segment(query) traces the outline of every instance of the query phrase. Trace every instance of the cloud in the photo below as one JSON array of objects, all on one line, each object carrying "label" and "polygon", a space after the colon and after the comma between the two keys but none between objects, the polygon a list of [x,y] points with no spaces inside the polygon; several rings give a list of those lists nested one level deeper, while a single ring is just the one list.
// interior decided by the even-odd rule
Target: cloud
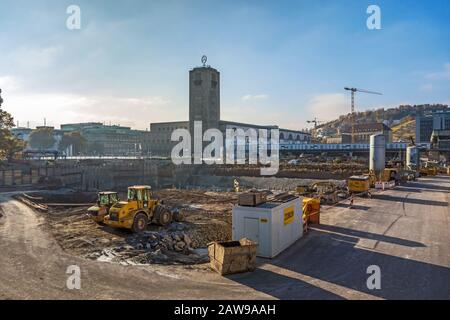
[{"label": "cloud", "polygon": [[348,114],[350,111],[350,99],[345,94],[339,93],[331,93],[329,94],[323,94],[315,96],[311,99],[309,101],[306,108],[312,116],[316,118],[321,121],[328,121],[333,120],[344,114]]},{"label": "cloud", "polygon": [[420,86],[419,90],[423,92],[431,92],[433,89],[433,85],[430,83],[426,83],[428,84],[425,84],[421,86]]},{"label": "cloud", "polygon": [[450,80],[450,62],[446,62],[448,63],[445,63],[442,70],[438,72],[428,73],[426,76],[427,79],[432,80]]},{"label": "cloud", "polygon": [[11,92],[18,90],[20,88],[20,84],[19,82],[16,78],[9,76],[0,76],[0,88],[1,90],[2,88],[3,94],[10,92]]},{"label": "cloud", "polygon": [[39,48],[33,47],[21,47],[14,51],[10,53],[10,58],[15,62],[17,66],[25,68],[40,68],[47,67],[52,65],[57,56],[62,52],[62,47],[58,46],[50,46],[48,47]]},{"label": "cloud", "polygon": [[265,94],[258,94],[256,95],[248,94],[241,97],[242,102],[243,101],[248,101],[261,100],[265,100],[269,98],[269,95]]},{"label": "cloud", "polygon": [[49,94],[19,92],[9,94],[3,105],[7,111],[11,113],[22,124],[29,121],[31,126],[42,125],[43,118],[46,118],[49,125],[58,126],[63,123],[86,122],[100,122],[116,124],[142,129],[148,128],[150,122],[154,122],[169,119],[176,119],[179,113],[177,109],[170,106],[171,101],[158,96],[152,97],[135,97],[101,96],[82,95],[62,93],[53,93]]}]

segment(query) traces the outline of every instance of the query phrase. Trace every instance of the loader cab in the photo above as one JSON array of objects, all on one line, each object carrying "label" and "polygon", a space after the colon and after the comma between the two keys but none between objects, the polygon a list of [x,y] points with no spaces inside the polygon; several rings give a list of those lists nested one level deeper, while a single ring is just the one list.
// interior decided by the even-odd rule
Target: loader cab
[{"label": "loader cab", "polygon": [[110,208],[115,204],[120,201],[117,192],[107,191],[99,192],[97,196],[97,200],[96,205],[92,206],[88,208],[88,213],[92,220],[98,223],[102,223],[105,216],[109,214]]},{"label": "loader cab", "polygon": [[128,202],[136,201],[138,209],[139,208],[148,208],[153,206],[153,202],[151,188],[150,186],[133,186],[128,188],[128,192],[127,199],[128,197]]},{"label": "loader cab", "polygon": [[111,206],[120,200],[119,199],[117,192],[99,192],[98,194],[98,198],[97,202],[99,206]]}]

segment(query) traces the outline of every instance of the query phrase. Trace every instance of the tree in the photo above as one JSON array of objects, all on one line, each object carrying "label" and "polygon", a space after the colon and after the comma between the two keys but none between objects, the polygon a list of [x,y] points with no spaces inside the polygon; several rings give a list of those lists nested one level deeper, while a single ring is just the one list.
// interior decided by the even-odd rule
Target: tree
[{"label": "tree", "polygon": [[80,132],[76,131],[72,132],[64,133],[64,134],[59,145],[59,149],[60,151],[64,151],[72,145],[73,150],[73,154],[79,154],[84,151],[86,142],[86,140]]},{"label": "tree", "polygon": [[7,112],[1,109],[1,106],[3,102],[1,95],[1,88],[0,91],[0,159],[6,159],[10,160],[14,155],[14,154],[23,150],[26,144],[21,140],[16,138],[11,132],[11,130],[14,126],[14,121],[12,116]]},{"label": "tree", "polygon": [[29,142],[30,146],[34,149],[43,150],[47,150],[51,149],[54,145],[56,141],[56,140],[53,134],[53,128],[49,128],[46,127],[42,128],[38,128],[32,131],[29,138]]}]

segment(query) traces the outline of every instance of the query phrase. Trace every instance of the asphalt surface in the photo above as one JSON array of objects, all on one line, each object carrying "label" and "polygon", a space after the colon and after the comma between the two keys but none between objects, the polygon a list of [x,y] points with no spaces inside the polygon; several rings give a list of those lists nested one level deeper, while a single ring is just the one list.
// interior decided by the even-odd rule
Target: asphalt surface
[{"label": "asphalt surface", "polygon": [[[427,177],[392,190],[376,192],[372,199],[356,199],[354,209],[349,209],[346,203],[324,209],[321,216],[321,225],[314,228],[303,238],[273,260],[258,259],[259,266],[255,272],[222,277],[208,270],[175,266],[130,266],[85,260],[65,253],[47,231],[42,217],[24,205],[12,199],[8,193],[0,193],[0,201],[4,214],[0,222],[0,299],[343,299],[450,299],[450,176]],[[66,282],[69,276],[66,272],[69,265],[78,265],[81,270],[81,289],[67,289]],[[367,268],[374,265],[379,267],[381,276],[381,289],[368,289],[367,284]]]}]

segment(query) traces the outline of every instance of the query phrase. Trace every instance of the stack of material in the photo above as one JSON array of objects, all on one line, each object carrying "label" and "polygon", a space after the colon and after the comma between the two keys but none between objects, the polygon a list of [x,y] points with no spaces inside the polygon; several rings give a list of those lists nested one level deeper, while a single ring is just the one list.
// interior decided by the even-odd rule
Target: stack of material
[{"label": "stack of material", "polygon": [[216,242],[208,244],[208,252],[210,259],[211,268],[220,274],[224,275],[245,272],[256,270],[256,255],[258,244],[248,239],[244,238],[238,241]]},{"label": "stack of material", "polygon": [[243,193],[239,195],[238,200],[238,204],[242,206],[257,206],[265,202],[266,202],[266,196],[264,193],[260,192],[250,192],[246,193]]}]

